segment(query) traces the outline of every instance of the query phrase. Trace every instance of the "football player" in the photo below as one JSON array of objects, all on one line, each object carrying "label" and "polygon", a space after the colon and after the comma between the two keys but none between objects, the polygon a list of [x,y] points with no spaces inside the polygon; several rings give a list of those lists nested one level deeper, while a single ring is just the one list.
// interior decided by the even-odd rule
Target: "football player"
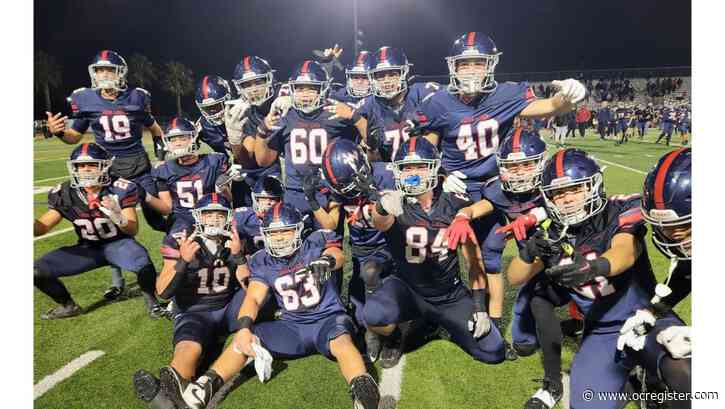
[{"label": "football player", "polygon": [[[494,77],[495,69],[501,53],[491,38],[481,32],[468,32],[454,42],[447,60],[450,79],[448,88],[437,91],[421,105],[419,121],[427,139],[440,148],[444,170],[464,180],[468,194],[475,203],[481,199],[481,191],[485,181],[497,175],[498,171],[495,159],[500,137],[509,134],[515,117],[545,117],[569,112],[575,104],[583,100],[587,90],[578,80],[568,79],[551,83],[560,90],[553,97],[546,99],[537,99],[528,83],[497,83]],[[505,245],[504,235],[495,233],[495,228],[500,226],[497,222],[497,215],[494,213],[475,222],[474,227],[483,254],[485,271],[488,275],[490,298],[489,312],[493,318],[501,318],[503,311],[504,282],[500,274],[502,249]]]},{"label": "football player", "polygon": [[[400,358],[405,342],[398,324],[421,317],[446,329],[451,336],[451,340],[476,359],[488,363],[499,363],[505,359],[505,349],[502,336],[488,316],[486,280],[475,237],[468,222],[482,215],[482,207],[478,204],[471,206],[471,201],[465,194],[445,192],[438,186],[440,159],[436,148],[424,138],[412,137],[399,147],[393,166],[396,190],[382,192],[373,211],[372,224],[383,233],[397,267],[395,273],[382,280],[378,289],[367,296],[364,308],[364,320],[368,328],[384,337],[380,360],[394,365]],[[463,243],[463,253],[469,264],[470,290],[460,281],[458,257],[452,243]],[[364,191],[374,191],[372,186],[367,186]]]},{"label": "football player", "polygon": [[224,344],[219,339],[238,330],[237,315],[245,295],[245,290],[239,287],[248,279],[249,271],[245,268],[246,258],[242,252],[242,243],[232,223],[232,213],[229,201],[215,192],[200,197],[193,210],[193,223],[178,223],[164,238],[161,251],[164,261],[163,268],[156,282],[156,290],[163,299],[173,299],[179,312],[174,318],[173,331],[173,357],[170,365],[160,368],[158,380],[150,373],[142,369],[134,373],[134,385],[139,399],[150,404],[171,400],[178,407],[184,407],[184,402],[178,391],[196,376],[197,370],[204,371],[213,360],[220,354]]},{"label": "football player", "polygon": [[[163,217],[151,209],[145,200],[145,191],[156,195],[156,188],[149,174],[151,167],[148,156],[143,145],[143,130],[148,128],[153,138],[155,151],[159,151],[158,147],[161,143],[162,130],[151,113],[151,95],[143,88],[128,88],[127,81],[128,66],[124,58],[116,52],[109,50],[104,50],[95,55],[88,67],[88,71],[91,81],[91,88],[80,88],[75,90],[69,98],[71,105],[71,125],[66,129],[65,120],[69,117],[47,112],[49,131],[67,144],[77,144],[90,126],[95,136],[95,142],[106,150],[115,158],[110,174],[115,178],[123,178],[134,182],[139,188],[139,196],[144,216],[151,227],[162,232],[164,225]],[[103,294],[106,299],[112,300],[121,295],[125,286],[121,270],[112,265],[112,286]]]},{"label": "football player", "polygon": [[[302,239],[303,223],[301,213],[289,204],[277,204],[265,214],[261,229],[266,248],[254,254],[248,265],[251,275],[246,297],[238,314],[238,331],[234,339],[208,371],[185,389],[183,395],[188,406],[195,409],[206,407],[212,397],[232,376],[240,371],[250,357],[260,360],[267,353],[274,357],[295,358],[317,353],[337,362],[348,385],[355,406],[367,409],[377,408],[380,398],[377,384],[367,372],[362,358],[351,337],[355,328],[352,319],[347,315],[333,284],[328,279],[330,272],[342,266],[343,260],[340,237],[331,231],[319,230]],[[271,290],[280,306],[284,307],[279,320],[255,324],[261,304]]]},{"label": "football player", "polygon": [[684,146],[688,145],[689,141],[689,136],[691,124],[689,108],[686,105],[682,105],[678,111],[677,123],[678,125],[678,131],[680,134],[681,140],[681,144]]},{"label": "football player", "polygon": [[[251,190],[257,183],[267,175],[279,176],[281,171],[279,163],[276,159],[266,166],[260,166],[257,162],[254,155],[257,128],[264,122],[266,117],[276,115],[284,116],[291,106],[290,98],[280,85],[274,83],[274,71],[270,66],[267,61],[257,56],[244,56],[236,66],[232,78],[232,82],[242,102],[227,106],[225,114],[225,123],[235,162],[242,167],[243,181],[239,183],[233,183],[232,188],[235,207],[244,206],[248,207],[252,205]],[[269,128],[273,127],[271,122],[267,124]]]},{"label": "football player", "polygon": [[647,126],[648,119],[647,116],[647,112],[646,108],[642,105],[638,105],[634,112],[635,120],[635,124],[638,133],[639,139],[643,139]]},{"label": "football player", "polygon": [[226,130],[224,124],[225,102],[231,99],[230,89],[227,81],[219,76],[213,75],[205,75],[198,83],[195,94],[195,103],[201,114],[201,115],[195,124],[199,134],[199,139],[210,147],[215,152],[222,154],[227,155],[227,146],[228,144]]},{"label": "football player", "polygon": [[158,185],[158,198],[150,195],[150,204],[164,215],[172,215],[168,223],[169,231],[176,230],[173,226],[179,223],[193,223],[192,210],[201,196],[216,191],[216,186],[225,183],[228,166],[226,156],[219,153],[199,154],[198,134],[197,129],[191,121],[182,117],[176,117],[171,119],[163,137],[163,142],[167,160],[152,170],[152,174]]},{"label": "football player", "polygon": [[372,93],[371,83],[369,77],[369,73],[373,66],[374,58],[373,54],[365,50],[359,51],[352,64],[346,67],[345,71],[346,83],[345,87],[342,87],[332,93],[331,98],[337,101],[355,105],[361,101]]},{"label": "football player", "polygon": [[[670,316],[672,309],[691,293],[691,263],[692,241],[691,210],[691,149],[683,148],[664,155],[645,179],[643,190],[641,209],[645,222],[653,228],[652,240],[656,248],[672,262],[665,282],[656,285],[650,307],[639,310],[627,320],[621,330],[618,348],[634,354],[641,354],[647,356],[646,362],[657,364],[644,367],[648,373],[666,383],[670,388],[679,392],[689,392],[691,388],[691,327],[672,323]],[[666,349],[658,348],[657,343]],[[659,321],[664,318],[664,324]]]},{"label": "football player", "polygon": [[132,238],[139,231],[135,208],[140,197],[136,184],[126,179],[111,177],[110,172],[114,159],[106,150],[94,143],[83,143],[73,150],[67,163],[70,179],[51,190],[48,196],[48,211],[34,221],[34,237],[44,235],[65,218],[71,222],[79,239],[77,244],[60,248],[46,254],[34,262],[34,286],[53,299],[59,305],[42,315],[40,319],[54,319],[71,317],[82,313],[82,309],[73,299],[59,277],[76,275],[110,264],[135,272],[148,310],[153,319],[162,316],[164,309],[157,303],[154,284],[156,272],[145,248]]},{"label": "football player", "polygon": [[[507,273],[511,283],[520,284],[530,280],[538,280],[530,303],[543,356],[545,375],[542,386],[526,404],[526,408],[551,408],[562,398],[561,353],[562,334],[554,308],[574,300],[584,315],[586,330],[571,366],[571,383],[570,404],[572,408],[619,408],[623,402],[600,400],[586,400],[585,390],[621,392],[633,364],[657,365],[647,356],[623,355],[617,351],[618,338],[625,322],[635,311],[650,304],[647,294],[654,290],[655,280],[644,243],[646,230],[639,207],[640,195],[605,197],[603,174],[598,164],[583,151],[576,149],[558,151],[545,165],[541,189],[552,223],[544,227],[526,242],[523,249],[510,265]],[[680,321],[671,313],[660,323],[667,326]]]},{"label": "football player", "polygon": [[328,74],[316,61],[306,60],[295,68],[289,82],[292,99],[292,107],[283,118],[280,112],[272,110],[265,119],[257,126],[255,149],[255,158],[259,166],[269,166],[277,160],[281,153],[285,158],[285,185],[286,189],[284,202],[293,206],[302,213],[312,212],[321,227],[329,229],[337,226],[322,224],[319,219],[321,207],[327,205],[327,197],[318,189],[319,169],[322,162],[322,156],[328,144],[337,138],[356,139],[355,127],[351,120],[343,119],[323,109],[328,93],[330,81]]},{"label": "football player", "polygon": [[244,245],[243,253],[247,255],[250,255],[263,248],[264,244],[260,231],[261,220],[266,212],[278,203],[281,203],[284,196],[285,189],[281,181],[275,176],[266,176],[257,182],[251,192],[253,207],[239,207],[234,210],[234,224]]},{"label": "football player", "polygon": [[615,133],[615,137],[621,131],[621,137],[619,141],[615,142],[615,146],[619,146],[628,141],[627,135],[628,123],[629,122],[628,117],[629,115],[628,110],[623,103],[620,103],[615,112],[615,116],[617,121],[617,125]]},{"label": "football player", "polygon": [[674,126],[676,119],[676,111],[672,107],[671,103],[667,102],[663,108],[659,112],[661,124],[661,130],[662,130],[655,143],[658,144],[663,137],[666,137],[666,145],[669,146]]}]

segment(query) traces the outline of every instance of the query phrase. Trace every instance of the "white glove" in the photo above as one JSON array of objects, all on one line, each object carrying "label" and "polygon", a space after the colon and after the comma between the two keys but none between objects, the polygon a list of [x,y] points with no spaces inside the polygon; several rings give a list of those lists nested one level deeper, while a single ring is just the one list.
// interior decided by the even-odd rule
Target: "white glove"
[{"label": "white glove", "polygon": [[270,109],[271,111],[275,111],[275,110],[279,112],[281,117],[284,117],[292,106],[292,100],[291,96],[278,96],[272,103]]},{"label": "white glove", "polygon": [[255,369],[259,379],[262,383],[270,379],[272,372],[272,365],[273,359],[271,355],[259,342],[256,336],[254,341],[251,345],[255,355],[254,363]]},{"label": "white glove", "polygon": [[473,338],[478,339],[484,336],[488,335],[491,330],[491,321],[488,314],[485,312],[480,311],[478,312],[474,312],[471,317],[468,321],[468,330],[473,333]]},{"label": "white glove", "polygon": [[554,95],[559,95],[566,101],[572,104],[575,104],[583,100],[586,94],[586,87],[580,82],[578,80],[569,78],[570,79],[552,81],[553,86],[560,90]]},{"label": "white glove", "polygon": [[691,327],[687,326],[671,326],[662,331],[657,335],[656,339],[659,344],[663,345],[672,356],[673,358],[677,359],[690,358],[692,350],[691,339]]},{"label": "white glove", "polygon": [[226,130],[229,143],[233,145],[238,145],[242,143],[243,134],[242,130],[244,125],[248,120],[246,117],[246,113],[250,106],[249,104],[240,99],[225,102],[224,123]]},{"label": "white glove", "polygon": [[379,201],[384,210],[389,214],[395,217],[397,217],[403,214],[402,204],[403,192],[396,190],[387,190],[382,192]]},{"label": "white glove", "polygon": [[243,181],[246,176],[246,172],[242,172],[243,169],[241,165],[237,164],[232,164],[227,172],[232,181],[238,182]]},{"label": "white glove", "polygon": [[123,213],[119,203],[118,196],[114,194],[114,195],[105,196],[102,200],[103,205],[99,207],[99,210],[105,214],[113,223],[121,227],[125,227],[128,223],[128,219]]},{"label": "white glove", "polygon": [[188,407],[192,409],[204,409],[211,400],[211,387],[210,380],[206,375],[202,375],[197,381],[190,382],[182,393],[182,398]]},{"label": "white glove", "polygon": [[641,350],[644,346],[647,333],[652,326],[654,326],[656,319],[652,313],[648,310],[638,310],[635,315],[627,319],[620,330],[620,335],[617,341],[617,349],[623,352],[625,345],[636,351]]},{"label": "white glove", "polygon": [[442,187],[444,192],[448,193],[461,194],[465,194],[467,191],[467,185],[462,181],[468,177],[460,171],[454,171],[446,177],[443,183]]}]

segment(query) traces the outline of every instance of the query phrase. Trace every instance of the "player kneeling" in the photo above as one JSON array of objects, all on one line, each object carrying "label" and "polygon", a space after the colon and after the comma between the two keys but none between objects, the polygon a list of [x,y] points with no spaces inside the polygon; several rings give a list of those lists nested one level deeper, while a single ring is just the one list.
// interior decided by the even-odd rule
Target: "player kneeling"
[{"label": "player kneeling", "polygon": [[232,222],[231,206],[228,200],[219,194],[213,193],[201,197],[192,212],[194,223],[177,224],[164,239],[161,250],[164,261],[163,269],[156,283],[157,290],[163,299],[173,298],[179,312],[174,319],[173,341],[174,352],[171,364],[159,370],[160,385],[163,391],[159,392],[159,381],[143,369],[134,374],[134,384],[139,398],[154,407],[164,408],[171,407],[168,402],[184,407],[184,403],[179,392],[206,362],[206,367],[221,352],[227,335],[238,329],[236,318],[246,292],[239,287],[249,274],[245,266],[247,260],[241,251],[241,242]]},{"label": "player kneeling", "polygon": [[[300,213],[292,206],[279,203],[265,214],[261,228],[266,248],[253,255],[249,263],[251,276],[246,298],[239,313],[238,325],[239,329],[233,341],[208,371],[185,389],[178,385],[178,393],[182,391],[186,404],[192,408],[204,408],[225,382],[242,369],[250,357],[265,362],[264,377],[271,375],[271,356],[289,358],[303,357],[316,352],[337,361],[341,371],[350,387],[350,392],[356,408],[377,409],[380,397],[377,384],[367,372],[360,352],[356,349],[350,334],[354,333],[352,319],[347,315],[332,281],[328,281],[330,272],[341,267],[343,262],[340,238],[330,231],[319,230],[302,239],[303,222]],[[254,325],[262,304],[271,288],[277,301],[284,309],[279,320]]]}]

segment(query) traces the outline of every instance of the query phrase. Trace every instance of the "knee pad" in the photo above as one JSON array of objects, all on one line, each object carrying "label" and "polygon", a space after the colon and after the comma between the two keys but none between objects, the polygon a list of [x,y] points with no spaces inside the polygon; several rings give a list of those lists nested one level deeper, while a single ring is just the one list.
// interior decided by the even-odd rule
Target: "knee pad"
[{"label": "knee pad", "polygon": [[525,344],[513,343],[512,345],[513,347],[516,351],[518,355],[524,357],[532,355],[537,351],[538,347],[536,344]]},{"label": "knee pad", "polygon": [[365,284],[365,289],[367,293],[371,293],[375,291],[380,285],[380,277],[382,273],[383,269],[382,265],[379,261],[375,260],[369,260],[362,264],[360,273],[360,277]]}]

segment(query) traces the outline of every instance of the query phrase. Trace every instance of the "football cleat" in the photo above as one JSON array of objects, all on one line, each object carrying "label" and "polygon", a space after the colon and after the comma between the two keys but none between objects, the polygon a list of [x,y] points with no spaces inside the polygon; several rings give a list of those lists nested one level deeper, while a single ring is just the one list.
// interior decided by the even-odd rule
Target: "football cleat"
[{"label": "football cleat", "polygon": [[72,299],[68,304],[63,305],[59,305],[45,313],[41,314],[40,318],[44,320],[50,320],[73,317],[82,314],[82,308],[75,303]]},{"label": "football cleat", "polygon": [[123,294],[124,290],[124,289],[119,287],[113,286],[111,286],[104,292],[103,297],[108,301],[113,301],[117,299]]},{"label": "football cleat", "polygon": [[185,379],[171,366],[164,366],[159,371],[159,376],[160,386],[162,390],[175,405],[180,409],[187,409],[188,407],[182,395],[189,382]]},{"label": "football cleat", "polygon": [[166,315],[166,311],[164,307],[160,304],[156,303],[149,307],[148,311],[150,318],[155,319],[157,319],[165,316]]},{"label": "football cleat", "polygon": [[504,340],[505,348],[505,359],[511,361],[517,360],[519,356],[516,349],[512,347],[511,343],[510,343],[506,340]]},{"label": "football cleat", "polygon": [[380,354],[382,345],[381,344],[380,336],[374,332],[366,329],[365,336],[366,356],[369,362],[375,362]]},{"label": "football cleat", "polygon": [[561,400],[563,393],[563,386],[561,381],[554,381],[544,378],[542,381],[543,385],[525,404],[524,409],[551,409]]},{"label": "football cleat", "polygon": [[176,409],[176,406],[161,389],[159,380],[150,373],[141,368],[133,375],[133,382],[137,398],[146,403],[153,409]]},{"label": "football cleat", "polygon": [[353,409],[377,409],[380,401],[380,394],[378,386],[372,376],[366,373],[353,378],[350,385],[350,394],[353,401]]},{"label": "football cleat", "polygon": [[203,374],[197,381],[189,383],[188,387],[183,391],[183,400],[188,407],[192,409],[201,409],[206,407],[211,400],[213,393],[212,382]]},{"label": "football cleat", "polygon": [[381,367],[386,369],[391,368],[398,364],[399,361],[403,354],[403,335],[402,330],[399,325],[390,335],[383,337],[382,349],[380,355],[380,363]]}]

